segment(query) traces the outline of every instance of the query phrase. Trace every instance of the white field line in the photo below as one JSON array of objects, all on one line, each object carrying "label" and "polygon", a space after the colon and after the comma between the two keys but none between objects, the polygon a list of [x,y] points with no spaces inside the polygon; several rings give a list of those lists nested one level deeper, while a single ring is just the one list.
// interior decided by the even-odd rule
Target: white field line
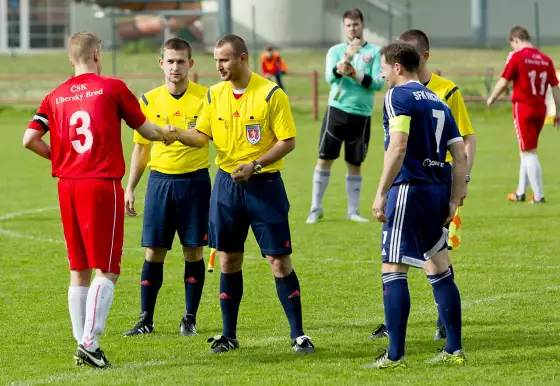
[{"label": "white field line", "polygon": [[[483,304],[494,303],[506,299],[510,299],[536,292],[534,291],[519,291],[483,298],[470,300],[462,302],[462,309],[474,307]],[[21,381],[10,383],[13,385],[34,385],[62,381],[83,379],[83,373],[81,371],[74,373],[66,373],[28,381]],[[148,367],[161,366],[166,365],[168,361],[154,361],[156,360],[143,363],[128,363],[118,367],[121,369],[132,369]],[[285,340],[285,337],[266,337],[259,340],[264,343],[270,343]],[[412,310],[413,313],[418,314],[430,313],[435,312],[435,306],[424,307],[415,312]],[[540,292],[554,292],[560,290],[560,285],[550,286],[537,290]],[[318,331],[326,331],[334,329],[334,327],[328,328],[319,328]],[[338,330],[340,327],[336,327]]]},{"label": "white field line", "polygon": [[[0,235],[13,238],[19,239],[23,239],[31,241],[51,243],[64,245],[65,244],[63,240],[55,239],[48,237],[39,237],[25,234],[18,232],[13,231],[0,227]],[[18,217],[22,217],[28,215],[47,212],[60,209],[57,205],[48,207],[22,211],[0,215],[0,222],[10,220]],[[134,252],[143,251],[145,248],[137,247],[132,248],[123,248],[123,251],[130,251]]]}]

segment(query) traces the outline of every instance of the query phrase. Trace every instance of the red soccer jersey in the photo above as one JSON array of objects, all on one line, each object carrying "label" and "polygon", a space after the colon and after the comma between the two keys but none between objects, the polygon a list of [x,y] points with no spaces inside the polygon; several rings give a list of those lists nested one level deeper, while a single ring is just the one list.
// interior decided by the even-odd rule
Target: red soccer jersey
[{"label": "red soccer jersey", "polygon": [[545,106],[545,98],[548,85],[555,86],[559,83],[557,78],[553,62],[549,57],[537,49],[532,47],[527,47],[518,51],[510,53],[502,77],[513,82],[513,92],[512,101],[532,105]]},{"label": "red soccer jersey", "polygon": [[46,96],[29,125],[30,129],[50,131],[50,140],[53,177],[72,179],[122,179],[125,172],[125,163],[123,154],[121,134],[121,118],[133,129],[138,129],[146,119],[135,96],[121,80],[88,73],[71,78]]}]

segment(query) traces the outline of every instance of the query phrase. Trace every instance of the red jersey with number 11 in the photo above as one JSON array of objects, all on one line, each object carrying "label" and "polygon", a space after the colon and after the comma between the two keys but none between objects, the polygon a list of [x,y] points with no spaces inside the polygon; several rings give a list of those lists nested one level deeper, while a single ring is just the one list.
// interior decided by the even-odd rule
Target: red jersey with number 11
[{"label": "red jersey with number 11", "polygon": [[545,106],[545,102],[546,92],[549,85],[556,86],[559,82],[557,78],[553,62],[550,58],[539,50],[533,47],[527,47],[517,51],[510,53],[502,77],[509,81],[513,81],[513,89],[512,102],[519,102],[530,105]]},{"label": "red jersey with number 11", "polygon": [[121,118],[133,129],[138,129],[146,119],[140,108],[137,98],[121,80],[88,73],[71,78],[46,96],[29,125],[30,129],[50,131],[50,139],[52,166],[52,176],[65,179],[122,179],[125,172],[125,163],[123,154],[121,134]]}]

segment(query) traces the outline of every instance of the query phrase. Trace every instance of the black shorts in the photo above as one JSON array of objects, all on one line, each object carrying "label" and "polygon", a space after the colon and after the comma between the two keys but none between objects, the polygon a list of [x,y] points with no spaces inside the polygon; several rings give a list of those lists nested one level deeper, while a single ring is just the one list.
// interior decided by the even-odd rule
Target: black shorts
[{"label": "black shorts", "polygon": [[333,160],[339,157],[342,144],[344,141],[345,151],[345,161],[356,166],[360,166],[365,160],[368,148],[370,137],[370,117],[350,114],[329,105],[325,114],[322,125],[319,146],[319,158],[325,160]]}]

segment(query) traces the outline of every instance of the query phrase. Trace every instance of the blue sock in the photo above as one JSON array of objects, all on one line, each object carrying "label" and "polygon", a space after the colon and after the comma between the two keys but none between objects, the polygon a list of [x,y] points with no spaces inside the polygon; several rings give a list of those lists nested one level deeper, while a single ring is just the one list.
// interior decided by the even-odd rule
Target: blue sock
[{"label": "blue sock", "polygon": [[204,285],[206,269],[203,258],[200,261],[194,262],[185,261],[184,276],[185,295],[186,307],[186,313],[193,316],[196,321],[196,315],[200,302]]},{"label": "blue sock", "polygon": [[[438,328],[442,326],[443,325],[443,321],[440,315],[438,310],[438,315],[437,326]],[[450,269],[452,279],[454,280],[454,272],[453,267],[451,264],[449,267],[449,271]]]},{"label": "blue sock", "polygon": [[277,292],[279,298],[288,319],[290,326],[290,335],[292,339],[294,339],[304,334],[302,326],[302,312],[299,281],[294,270],[288,276],[281,278],[275,277]]},{"label": "blue sock", "polygon": [[228,274],[221,273],[220,280],[220,305],[222,314],[223,328],[222,335],[229,338],[237,338],[236,331],[237,321],[239,308],[243,293],[243,280],[242,271]]},{"label": "blue sock", "polygon": [[153,323],[153,316],[158,293],[162,285],[163,279],[163,272],[164,262],[150,262],[145,260],[143,265],[141,277],[141,287],[140,291],[141,299],[141,312],[146,314],[145,321],[149,323]]},{"label": "blue sock", "polygon": [[445,327],[447,336],[446,341],[445,352],[452,353],[462,348],[461,333],[462,326],[461,313],[461,303],[459,291],[452,277],[451,269],[445,272],[437,275],[426,275],[432,286],[435,300],[438,305],[438,312],[442,320]]},{"label": "blue sock", "polygon": [[405,350],[406,329],[411,305],[406,273],[383,273],[382,277],[385,289],[383,298],[384,302],[385,318],[389,335],[389,339],[388,358],[394,361],[398,360],[404,356]]}]

